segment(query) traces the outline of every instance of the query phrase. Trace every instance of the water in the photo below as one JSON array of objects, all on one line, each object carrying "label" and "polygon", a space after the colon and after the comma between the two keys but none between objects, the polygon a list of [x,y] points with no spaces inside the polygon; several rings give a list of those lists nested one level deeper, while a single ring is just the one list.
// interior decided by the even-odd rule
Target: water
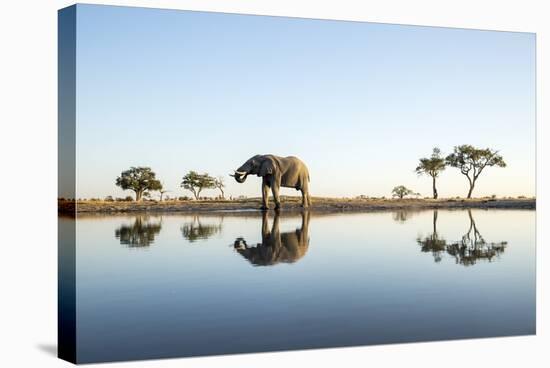
[{"label": "water", "polygon": [[[526,210],[417,211],[382,212],[351,214],[287,214],[263,216],[259,213],[189,214],[107,216],[83,216],[78,219],[76,237],[76,288],[77,358],[79,362],[89,362],[295,349],[533,334],[535,330],[535,212]],[[75,220],[60,219],[62,227]]]}]

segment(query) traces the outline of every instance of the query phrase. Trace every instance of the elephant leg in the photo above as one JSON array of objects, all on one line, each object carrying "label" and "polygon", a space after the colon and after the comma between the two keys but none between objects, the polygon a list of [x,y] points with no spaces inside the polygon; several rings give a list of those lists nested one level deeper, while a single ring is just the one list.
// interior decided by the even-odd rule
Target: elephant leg
[{"label": "elephant leg", "polygon": [[266,210],[268,209],[269,199],[269,184],[267,180],[265,179],[263,179],[262,188],[262,204],[261,208],[262,210]]},{"label": "elephant leg", "polygon": [[309,192],[309,180],[307,176],[302,178],[299,189],[301,191],[302,195],[302,207],[305,208],[310,207],[311,203]]},{"label": "elephant leg", "polygon": [[301,188],[302,198],[302,202],[301,206],[305,208],[308,207],[307,195],[305,191],[302,189]]},{"label": "elephant leg", "polygon": [[271,188],[275,203],[275,209],[280,209],[281,205],[280,203],[279,192],[279,186],[277,183],[273,183],[272,188]]},{"label": "elephant leg", "polygon": [[305,208],[309,207],[311,205],[311,201],[309,193],[307,186],[306,188],[302,188],[300,189],[302,194],[302,204],[301,206]]}]

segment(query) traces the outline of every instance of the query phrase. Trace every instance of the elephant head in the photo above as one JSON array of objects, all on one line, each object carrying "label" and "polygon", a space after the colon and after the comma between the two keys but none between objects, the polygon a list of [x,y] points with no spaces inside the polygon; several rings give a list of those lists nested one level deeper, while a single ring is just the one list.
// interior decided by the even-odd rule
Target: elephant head
[{"label": "elephant head", "polygon": [[275,167],[276,165],[272,157],[268,155],[256,155],[248,160],[236,170],[230,176],[234,177],[237,182],[242,183],[246,180],[247,176],[252,174],[261,177],[274,173]]}]

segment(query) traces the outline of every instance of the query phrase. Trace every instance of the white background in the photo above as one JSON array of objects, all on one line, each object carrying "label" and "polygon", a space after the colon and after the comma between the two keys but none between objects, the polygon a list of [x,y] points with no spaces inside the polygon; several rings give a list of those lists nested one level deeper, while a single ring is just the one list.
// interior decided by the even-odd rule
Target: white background
[{"label": "white background", "polygon": [[[17,1],[13,0],[0,3],[0,242],[1,297],[0,302],[0,367],[60,367],[71,365],[55,358],[56,332],[56,264],[57,128],[56,55],[57,9],[73,3],[59,0]],[[543,126],[548,120],[548,108],[542,102],[549,102],[550,31],[546,1],[420,0],[351,1],[345,0],[322,1],[290,0],[203,0],[197,1],[89,1],[86,3],[99,3],[306,17],[426,25],[537,32],[538,109],[537,114],[537,198],[537,277],[538,281],[537,336],[377,346],[292,352],[118,363],[112,366],[161,367],[252,367],[308,366],[331,367],[338,365],[349,367],[380,366],[465,367],[463,366],[536,367],[547,366],[550,359],[549,349],[548,286],[548,253],[545,249],[549,235],[548,225],[548,155],[548,127]]]}]

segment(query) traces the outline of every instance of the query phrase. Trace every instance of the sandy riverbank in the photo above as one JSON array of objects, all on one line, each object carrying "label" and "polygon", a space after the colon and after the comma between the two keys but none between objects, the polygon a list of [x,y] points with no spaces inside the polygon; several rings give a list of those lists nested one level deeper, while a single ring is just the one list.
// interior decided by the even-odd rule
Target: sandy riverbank
[{"label": "sandy riverbank", "polygon": [[[310,210],[315,212],[336,211],[370,211],[408,209],[432,209],[436,208],[447,209],[473,208],[516,209],[536,209],[536,200],[531,198],[519,199],[489,199],[485,198],[475,199],[440,199],[436,200],[430,199],[352,199],[330,198],[312,198],[313,203]],[[139,212],[210,212],[258,210],[261,202],[259,198],[240,200],[169,201],[119,202],[97,201],[58,201],[58,213],[116,213]],[[284,197],[282,201],[282,209],[288,211],[301,210],[299,197]],[[273,208],[274,204],[271,202],[269,207]]]}]

